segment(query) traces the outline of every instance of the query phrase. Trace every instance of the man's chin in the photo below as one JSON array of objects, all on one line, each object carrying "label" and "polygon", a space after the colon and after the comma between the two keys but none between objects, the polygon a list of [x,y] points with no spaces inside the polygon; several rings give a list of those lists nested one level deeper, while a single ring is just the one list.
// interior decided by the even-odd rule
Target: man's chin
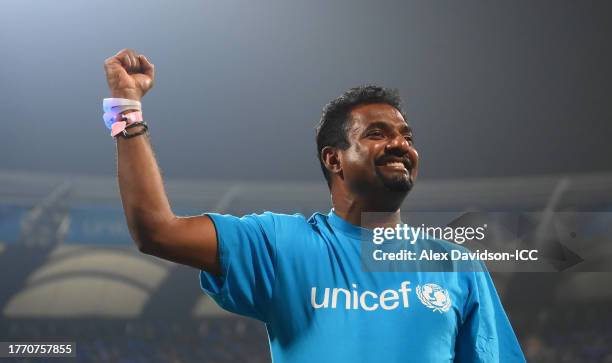
[{"label": "man's chin", "polygon": [[407,193],[411,190],[413,186],[413,182],[409,176],[398,176],[396,177],[383,177],[383,183],[388,190],[395,192],[402,192]]}]

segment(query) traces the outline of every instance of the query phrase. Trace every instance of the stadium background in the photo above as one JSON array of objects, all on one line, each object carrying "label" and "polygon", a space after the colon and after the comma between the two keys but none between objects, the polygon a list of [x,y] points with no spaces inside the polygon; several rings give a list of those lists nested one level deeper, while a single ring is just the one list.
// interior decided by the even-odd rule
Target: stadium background
[{"label": "stadium background", "polygon": [[[0,336],[3,340],[24,340],[65,339],[77,341],[79,362],[269,362],[264,324],[224,312],[199,290],[197,270],[170,263],[139,253],[134,247],[124,222],[113,178],[11,172],[0,174],[0,185],[2,192],[0,262],[2,269]],[[574,272],[582,263],[560,273],[493,273],[499,293],[525,350],[535,362],[592,362],[609,360],[612,316],[610,311],[612,274],[602,272]],[[453,210],[469,204],[471,210],[535,210],[550,207],[552,192],[561,184],[568,185],[553,207],[559,210],[612,211],[612,174],[594,174],[583,176],[557,176],[433,181],[420,183],[402,209],[409,211]],[[329,207],[324,183],[223,183],[169,180],[166,186],[179,214],[197,214],[201,205],[212,206],[210,210],[239,215],[267,210],[308,215]],[[596,253],[609,260],[612,248],[602,240],[596,246]]]},{"label": "stadium background", "polygon": [[[144,112],[151,126],[152,139],[175,212],[185,215],[214,211],[240,215],[267,210],[305,215],[330,209],[329,196],[314,155],[314,127],[323,105],[348,87],[370,82],[400,88],[421,156],[420,180],[402,210],[568,211],[612,212],[612,102],[612,51],[609,1],[554,1],[489,3],[482,1],[399,2],[385,1],[284,2],[268,1],[255,6],[247,1],[210,2],[186,1],[174,5],[164,2],[73,1],[45,2],[7,0],[0,11],[0,97],[0,301],[0,341],[31,340],[76,340],[77,362],[269,362],[264,325],[220,311],[199,289],[197,271],[139,254],[131,242],[123,218],[115,177],[114,146],[101,122],[101,98],[108,96],[102,70],[102,60],[127,46],[145,54],[156,64],[157,86],[144,100]],[[530,362],[612,362],[611,246],[608,239],[597,241],[587,252],[597,258],[558,273],[494,273],[495,283]]]}]

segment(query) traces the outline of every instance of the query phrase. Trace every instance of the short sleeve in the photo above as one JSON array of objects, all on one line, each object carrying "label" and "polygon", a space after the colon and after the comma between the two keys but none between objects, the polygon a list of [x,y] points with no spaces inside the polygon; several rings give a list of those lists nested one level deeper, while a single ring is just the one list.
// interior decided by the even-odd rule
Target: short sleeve
[{"label": "short sleeve", "polygon": [[223,308],[234,313],[251,317],[263,321],[267,320],[269,303],[272,297],[275,278],[276,248],[274,214],[267,212],[260,215],[251,214],[240,218],[233,216],[213,213],[207,214],[213,222],[216,229],[221,273],[218,277],[205,271],[200,271],[200,280],[201,288]]},{"label": "short sleeve", "polygon": [[506,362],[510,363],[525,362],[525,359],[515,334],[505,312],[488,271],[483,267],[484,271],[472,272],[474,279],[474,283],[469,295],[465,310],[465,317],[459,329],[455,347],[455,362],[468,362],[472,363],[479,362]]}]

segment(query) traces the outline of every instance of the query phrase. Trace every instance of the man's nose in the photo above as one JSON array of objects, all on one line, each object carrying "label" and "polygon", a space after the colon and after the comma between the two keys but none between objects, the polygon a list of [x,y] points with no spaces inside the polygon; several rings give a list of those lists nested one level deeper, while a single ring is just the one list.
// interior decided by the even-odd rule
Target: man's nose
[{"label": "man's nose", "polygon": [[406,154],[410,151],[411,146],[409,142],[404,135],[399,135],[391,139],[390,139],[386,146],[387,152],[402,156]]}]

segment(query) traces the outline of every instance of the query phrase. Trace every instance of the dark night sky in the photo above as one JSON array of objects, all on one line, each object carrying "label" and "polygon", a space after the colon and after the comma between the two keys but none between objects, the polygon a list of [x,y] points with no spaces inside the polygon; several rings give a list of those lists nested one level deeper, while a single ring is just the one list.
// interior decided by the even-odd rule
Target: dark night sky
[{"label": "dark night sky", "polygon": [[314,128],[324,104],[350,86],[373,82],[400,89],[421,156],[421,177],[429,179],[612,171],[612,7],[608,1],[332,1],[178,1],[43,1],[3,0],[0,15],[0,109],[2,128],[0,135],[0,169],[114,175],[114,144],[102,122],[101,100],[108,96],[102,60],[127,46],[147,55],[156,64],[157,85],[143,100],[143,112],[150,125],[154,146],[165,175],[172,178],[322,180],[315,155]]}]

